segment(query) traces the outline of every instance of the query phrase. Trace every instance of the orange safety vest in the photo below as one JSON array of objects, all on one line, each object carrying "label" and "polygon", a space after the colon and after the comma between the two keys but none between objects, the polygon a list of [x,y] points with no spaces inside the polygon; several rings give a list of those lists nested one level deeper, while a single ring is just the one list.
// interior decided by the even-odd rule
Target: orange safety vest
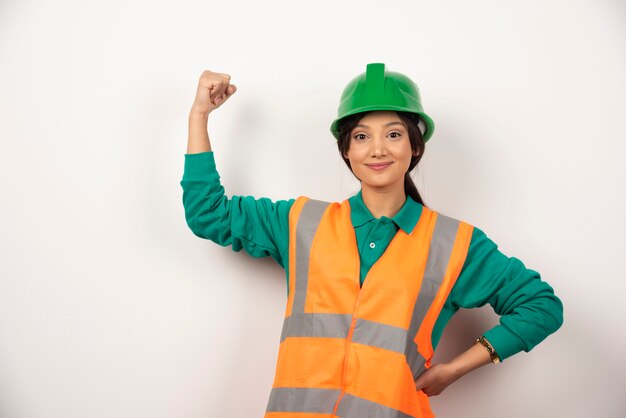
[{"label": "orange safety vest", "polygon": [[436,320],[464,264],[471,238],[473,226],[423,207],[419,220],[410,235],[400,229],[378,261],[372,266],[361,288],[360,283],[360,261],[355,234],[351,221],[349,201],[328,203],[301,196],[294,202],[289,215],[289,291],[279,348],[275,377],[264,418],[433,418],[427,395],[415,388],[415,380],[430,364],[433,353],[431,334]]}]

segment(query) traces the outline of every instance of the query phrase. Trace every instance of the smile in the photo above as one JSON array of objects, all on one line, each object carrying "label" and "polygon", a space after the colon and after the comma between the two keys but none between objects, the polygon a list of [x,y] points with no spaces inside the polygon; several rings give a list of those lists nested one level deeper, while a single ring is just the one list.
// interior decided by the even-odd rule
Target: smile
[{"label": "smile", "polygon": [[368,167],[374,170],[379,171],[384,169],[393,163],[390,162],[388,163],[369,164],[366,164]]}]

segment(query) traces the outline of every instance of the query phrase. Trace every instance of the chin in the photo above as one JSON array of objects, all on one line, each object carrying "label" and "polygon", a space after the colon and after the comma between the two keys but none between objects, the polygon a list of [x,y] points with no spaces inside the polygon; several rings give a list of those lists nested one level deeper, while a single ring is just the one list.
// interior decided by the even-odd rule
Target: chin
[{"label": "chin", "polygon": [[400,183],[404,187],[404,177],[396,179],[390,181],[385,179],[376,179],[369,181],[365,181],[361,180],[362,187],[364,186],[374,188],[392,188]]},{"label": "chin", "polygon": [[380,189],[393,187],[394,183],[384,182],[361,182],[362,186],[364,185],[367,187]]}]

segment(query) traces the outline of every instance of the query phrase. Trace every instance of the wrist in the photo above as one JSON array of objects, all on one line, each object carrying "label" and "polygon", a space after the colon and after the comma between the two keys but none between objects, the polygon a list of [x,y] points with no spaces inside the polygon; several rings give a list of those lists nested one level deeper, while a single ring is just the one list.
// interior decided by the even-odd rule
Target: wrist
[{"label": "wrist", "polygon": [[198,109],[192,106],[189,116],[190,119],[199,119],[204,120],[208,119],[210,112],[203,110]]}]

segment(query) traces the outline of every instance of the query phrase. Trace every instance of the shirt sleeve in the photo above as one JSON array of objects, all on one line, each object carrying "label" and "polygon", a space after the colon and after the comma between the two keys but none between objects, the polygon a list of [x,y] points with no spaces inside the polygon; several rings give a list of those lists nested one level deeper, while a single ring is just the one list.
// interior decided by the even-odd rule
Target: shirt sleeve
[{"label": "shirt sleeve", "polygon": [[456,308],[474,308],[489,303],[500,317],[500,324],[487,331],[484,336],[492,345],[502,360],[522,351],[529,351],[561,326],[563,322],[563,306],[561,300],[555,295],[552,287],[542,279],[537,271],[526,268],[522,261],[514,257],[508,257],[498,250],[498,246],[479,228],[474,227],[473,235],[464,266],[451,292],[449,300]]},{"label": "shirt sleeve", "polygon": [[187,225],[196,236],[210,240],[222,246],[232,245],[233,252],[243,249],[253,257],[261,257],[272,256],[284,269],[287,255],[289,234],[288,227],[289,211],[295,199],[273,201],[268,198],[255,198],[251,196],[233,196],[229,199],[226,195],[216,168],[213,151],[194,154],[185,154],[184,174],[180,183],[183,190],[182,198]]}]

